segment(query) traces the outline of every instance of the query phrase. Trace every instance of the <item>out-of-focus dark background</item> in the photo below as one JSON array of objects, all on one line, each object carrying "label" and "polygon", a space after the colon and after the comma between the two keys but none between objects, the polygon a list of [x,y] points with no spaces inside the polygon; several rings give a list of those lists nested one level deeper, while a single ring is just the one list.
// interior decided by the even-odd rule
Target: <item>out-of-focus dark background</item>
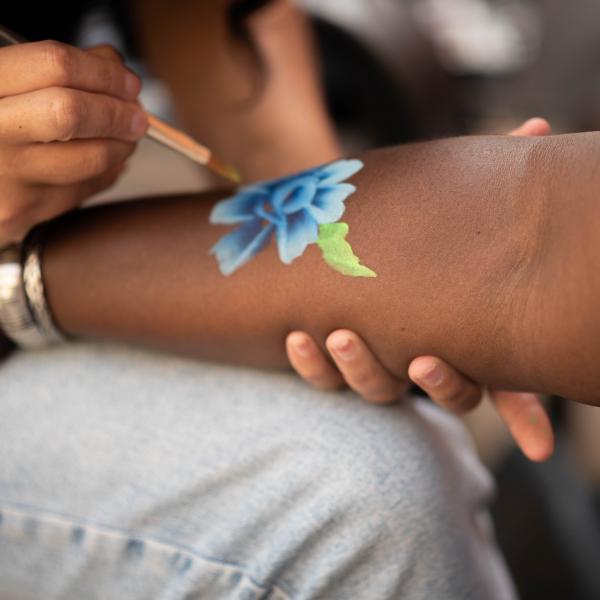
[{"label": "out-of-focus dark background", "polygon": [[417,139],[464,132],[499,131],[529,116],[542,115],[551,120],[557,131],[594,130],[600,123],[600,2],[594,0],[436,0],[298,0],[314,15],[325,66],[325,74],[333,112],[348,130],[363,135],[365,126],[376,143]]},{"label": "out-of-focus dark background", "polygon": [[[600,129],[600,0],[300,0],[314,18],[329,104],[349,150],[460,134],[505,133],[531,116],[544,116],[558,133]],[[556,455],[545,465],[531,465],[519,454],[488,405],[468,420],[481,454],[498,479],[498,495],[494,510],[498,537],[523,600],[600,599],[600,409],[576,406],[554,397],[547,402],[558,434]]]}]

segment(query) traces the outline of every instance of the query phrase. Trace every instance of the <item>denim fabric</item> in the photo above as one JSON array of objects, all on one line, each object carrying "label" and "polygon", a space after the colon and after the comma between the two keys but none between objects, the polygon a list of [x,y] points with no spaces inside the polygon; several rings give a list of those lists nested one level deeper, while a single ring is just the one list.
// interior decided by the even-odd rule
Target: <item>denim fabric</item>
[{"label": "denim fabric", "polygon": [[220,366],[110,345],[74,344],[45,351],[15,354],[0,366],[0,600],[191,600],[199,598],[235,600],[380,599],[402,598],[435,600],[472,599],[500,600],[514,598],[512,586],[496,547],[486,507],[494,487],[475,455],[459,423],[424,401],[408,399],[393,408],[368,405],[350,393],[319,394],[294,376]]}]

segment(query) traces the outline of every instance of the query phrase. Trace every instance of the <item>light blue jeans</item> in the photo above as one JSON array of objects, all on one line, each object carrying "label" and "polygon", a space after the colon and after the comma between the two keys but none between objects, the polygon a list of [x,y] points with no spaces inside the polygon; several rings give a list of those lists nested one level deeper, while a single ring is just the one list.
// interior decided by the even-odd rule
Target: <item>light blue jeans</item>
[{"label": "light blue jeans", "polygon": [[75,344],[40,352],[15,354],[0,366],[0,594],[1,600],[191,600],[199,598],[237,600],[361,599],[494,600],[513,598],[513,589],[495,545],[487,511],[492,485],[458,422],[424,401],[408,399],[397,407],[372,407],[350,393],[328,394],[317,392],[293,376],[212,365],[155,353],[109,345]]}]

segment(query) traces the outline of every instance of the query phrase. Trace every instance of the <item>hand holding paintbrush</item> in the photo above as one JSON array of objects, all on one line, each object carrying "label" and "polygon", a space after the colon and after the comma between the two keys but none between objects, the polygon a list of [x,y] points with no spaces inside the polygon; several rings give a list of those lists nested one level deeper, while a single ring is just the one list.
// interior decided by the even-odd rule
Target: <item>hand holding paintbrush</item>
[{"label": "hand holding paintbrush", "polygon": [[0,246],[21,239],[32,226],[75,208],[90,196],[110,186],[120,175],[138,140],[145,135],[156,140],[233,181],[238,180],[235,171],[214,158],[209,150],[183,134],[143,111],[136,101],[142,85],[138,78],[103,48],[97,48],[86,51],[55,42],[19,43],[17,36],[1,29],[0,60]]},{"label": "hand holding paintbrush", "polygon": [[[210,149],[193,140],[190,136],[167,124],[154,115],[147,113],[149,125],[145,135],[200,164],[206,166],[215,173],[237,184],[241,178],[234,168],[221,161],[213,155]],[[25,39],[0,24],[0,47],[25,43]]]}]

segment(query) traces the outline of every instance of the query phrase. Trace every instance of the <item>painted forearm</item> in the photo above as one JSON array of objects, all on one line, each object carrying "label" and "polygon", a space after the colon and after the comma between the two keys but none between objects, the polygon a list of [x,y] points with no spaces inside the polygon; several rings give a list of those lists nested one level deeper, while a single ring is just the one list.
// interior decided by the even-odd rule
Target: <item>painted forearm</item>
[{"label": "painted forearm", "polygon": [[[598,384],[578,360],[555,348],[564,364],[572,366],[569,376],[552,372],[554,354],[545,350],[545,341],[559,329],[569,329],[569,322],[556,328],[554,304],[546,312],[531,308],[542,296],[536,278],[540,273],[541,226],[548,213],[548,165],[552,162],[539,151],[539,141],[507,138],[472,138],[437,142],[370,153],[363,157],[366,166],[349,180],[357,191],[347,198],[343,219],[349,226],[348,240],[363,263],[377,273],[377,277],[352,277],[332,270],[318,245],[313,243],[289,265],[280,262],[281,250],[272,238],[267,247],[228,276],[223,275],[210,249],[235,228],[209,225],[209,215],[222,194],[144,201],[83,211],[53,226],[44,257],[49,301],[59,325],[73,335],[131,340],[212,359],[270,367],[285,367],[284,338],[291,329],[306,330],[321,341],[332,330],[344,326],[360,333],[392,373],[403,375],[411,358],[424,354],[439,355],[478,381],[499,387],[590,395]],[[580,274],[574,269],[564,281],[564,286],[580,285]],[[579,346],[591,352],[592,344],[584,338]],[[535,352],[531,352],[531,334],[536,331]],[[580,144],[575,137],[560,143]],[[558,153],[559,145],[543,146]],[[585,380],[585,390],[575,382]],[[563,184],[554,185],[558,194]]]}]

